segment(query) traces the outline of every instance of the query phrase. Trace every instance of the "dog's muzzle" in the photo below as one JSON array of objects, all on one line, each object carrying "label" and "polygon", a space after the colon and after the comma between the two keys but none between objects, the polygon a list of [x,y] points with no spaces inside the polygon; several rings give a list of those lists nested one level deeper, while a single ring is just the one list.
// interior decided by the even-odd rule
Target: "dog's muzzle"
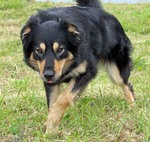
[{"label": "dog's muzzle", "polygon": [[45,70],[43,74],[46,81],[46,82],[51,83],[53,82],[55,74],[53,70],[46,70],[46,72]]}]

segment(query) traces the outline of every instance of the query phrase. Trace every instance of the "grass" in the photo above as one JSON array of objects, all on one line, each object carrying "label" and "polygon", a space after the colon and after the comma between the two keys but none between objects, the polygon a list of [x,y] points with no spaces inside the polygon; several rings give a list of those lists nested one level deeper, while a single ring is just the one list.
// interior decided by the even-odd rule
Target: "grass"
[{"label": "grass", "polygon": [[50,135],[44,133],[45,129],[43,123],[45,122],[47,115],[47,108],[45,98],[45,94],[42,82],[33,71],[26,66],[23,61],[22,47],[19,36],[20,36],[20,29],[30,15],[36,12],[37,9],[44,9],[55,5],[51,3],[38,3],[31,1],[21,0],[6,0],[8,1],[1,0],[0,3],[0,77],[0,142],[60,142],[150,142],[150,59],[150,13],[150,5],[118,5],[110,4],[104,5],[105,9],[114,14],[119,20],[123,26],[127,34],[130,38],[134,46],[133,58],[134,62],[134,69],[132,72],[130,79],[134,87],[136,98],[136,106],[133,108],[129,108],[122,94],[121,90],[110,82],[105,72],[101,71],[95,79],[90,83],[80,99],[76,102],[75,106],[68,109],[62,121],[59,134],[50,136]]}]

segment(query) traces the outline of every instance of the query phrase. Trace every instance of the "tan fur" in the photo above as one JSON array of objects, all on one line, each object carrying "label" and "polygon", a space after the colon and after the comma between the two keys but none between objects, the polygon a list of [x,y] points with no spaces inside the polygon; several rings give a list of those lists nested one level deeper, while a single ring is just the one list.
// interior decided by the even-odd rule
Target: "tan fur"
[{"label": "tan fur", "polygon": [[54,42],[53,45],[53,47],[52,47],[54,51],[55,53],[59,47],[59,44],[56,42]]},{"label": "tan fur", "polygon": [[104,66],[106,66],[106,69],[110,77],[113,82],[121,87],[124,93],[124,95],[128,102],[132,105],[133,105],[134,101],[135,101],[132,93],[129,88],[126,84],[124,84],[122,77],[121,78],[120,73],[118,67],[114,64],[116,63],[110,63]]},{"label": "tan fur", "polygon": [[60,76],[62,73],[62,71],[64,67],[66,60],[67,59],[59,60],[54,59],[54,70],[57,76]]},{"label": "tan fur", "polygon": [[76,34],[80,34],[79,33],[76,28],[76,27],[70,24],[68,26],[68,32]]},{"label": "tan fur", "polygon": [[28,27],[24,30],[23,35],[25,34],[27,34],[32,30],[30,29],[32,28]]},{"label": "tan fur", "polygon": [[40,76],[43,77],[43,74],[45,63],[47,61],[43,60],[41,61],[37,61],[40,73]]},{"label": "tan fur", "polygon": [[109,63],[105,65],[106,67],[106,69],[111,79],[114,83],[118,85],[122,85],[123,83],[123,81],[120,75],[120,73],[116,65],[114,64],[116,63]]},{"label": "tan fur", "polygon": [[128,86],[124,84],[123,86],[122,84],[122,89],[124,92],[125,97],[127,101],[128,101],[131,106],[133,106],[135,101],[133,95]]},{"label": "tan fur", "polygon": [[72,92],[73,86],[74,88],[75,81],[73,80],[71,80],[68,86],[63,93],[60,94],[57,100],[53,106],[49,111],[48,118],[46,122],[46,126],[47,126],[46,132],[50,132],[50,133],[54,131],[55,131],[55,130],[59,124],[62,118],[64,113],[68,106],[72,105],[74,101],[74,100],[79,92],[80,91]]},{"label": "tan fur", "polygon": [[63,71],[64,71],[69,67],[72,62],[73,58],[74,58],[71,52],[68,52],[68,57],[66,59],[58,60],[54,59],[54,70],[56,74],[56,76],[61,76]]},{"label": "tan fur", "polygon": [[30,27],[27,27],[24,31],[22,35],[22,41],[26,35],[26,34],[30,33],[31,29]]},{"label": "tan fur", "polygon": [[59,85],[55,85],[53,88],[53,89],[50,95],[50,109],[56,101],[58,97],[59,93]]},{"label": "tan fur", "polygon": [[29,59],[29,64],[32,66],[37,70],[39,70],[37,62],[38,61],[34,59],[33,54],[32,52]]},{"label": "tan fur", "polygon": [[86,72],[87,64],[86,60],[85,62],[84,60],[80,65],[79,63],[79,67],[78,65],[73,71],[72,69],[72,73],[71,71],[67,76],[67,77],[72,76],[78,76],[83,73]]},{"label": "tan fur", "polygon": [[[68,57],[64,59],[60,60],[58,60],[54,59],[54,70],[56,74],[56,76],[61,76],[63,70],[66,70],[64,69],[68,67],[66,66],[69,66],[72,61],[73,57],[72,53],[70,52],[68,52]],[[53,47],[53,49],[56,53],[57,48],[58,50],[59,44],[56,42],[54,42]]]},{"label": "tan fur", "polygon": [[72,71],[73,75],[78,76],[83,73],[86,72],[87,62],[85,61],[83,62]]},{"label": "tan fur", "polygon": [[73,55],[71,52],[68,52],[68,57],[66,59],[62,72],[65,72],[72,63],[73,61],[74,56]]},{"label": "tan fur", "polygon": [[45,43],[40,43],[40,48],[42,49],[43,53],[45,53],[46,47]]},{"label": "tan fur", "polygon": [[70,52],[68,52],[67,62],[68,62],[72,61],[74,57],[72,53]]}]

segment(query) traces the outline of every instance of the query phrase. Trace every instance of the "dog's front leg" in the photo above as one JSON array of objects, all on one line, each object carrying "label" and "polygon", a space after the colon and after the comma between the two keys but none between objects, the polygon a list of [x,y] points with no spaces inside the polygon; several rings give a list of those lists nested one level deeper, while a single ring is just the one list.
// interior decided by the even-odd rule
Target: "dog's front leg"
[{"label": "dog's front leg", "polygon": [[60,94],[58,98],[54,104],[49,111],[49,112],[46,124],[47,124],[47,127],[46,132],[50,132],[49,133],[57,131],[58,127],[59,124],[62,118],[64,113],[68,106],[72,105],[74,101],[77,96],[77,94],[79,94],[84,88],[88,83],[96,74],[96,71],[94,74],[90,72],[89,73],[82,75],[75,79],[71,80],[64,92]]},{"label": "dog's front leg", "polygon": [[71,80],[68,85],[66,89],[59,95],[57,100],[56,101],[53,105],[54,106],[50,107],[48,117],[46,123],[46,133],[56,132],[58,128],[58,126],[61,120],[66,109],[69,105],[73,104],[73,100],[74,100],[78,93],[77,89],[76,91],[72,91],[74,87],[75,83],[75,80]]},{"label": "dog's front leg", "polygon": [[49,110],[53,105],[56,101],[58,97],[59,91],[59,85],[53,85],[53,86],[46,83],[44,83],[44,85],[46,93],[46,97],[48,109]]}]

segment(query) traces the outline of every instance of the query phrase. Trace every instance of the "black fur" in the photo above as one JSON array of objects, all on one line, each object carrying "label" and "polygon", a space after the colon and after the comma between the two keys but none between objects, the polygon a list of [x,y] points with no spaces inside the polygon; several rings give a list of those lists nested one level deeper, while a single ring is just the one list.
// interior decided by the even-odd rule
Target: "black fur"
[{"label": "black fur", "polygon": [[[76,83],[72,91],[80,89],[83,90],[90,80],[94,78],[97,73],[97,66],[98,62],[107,63],[114,63],[116,64],[124,83],[128,85],[128,80],[132,66],[132,61],[130,56],[132,49],[131,43],[129,39],[126,35],[120,23],[115,17],[104,10],[97,0],[77,0],[77,6],[67,7],[54,8],[46,10],[42,10],[37,13],[31,17],[23,28],[21,32],[21,37],[23,44],[23,48],[25,61],[29,66],[38,71],[39,71],[36,67],[32,65],[29,58],[32,52],[35,60],[41,61],[45,59],[46,63],[43,71],[53,68],[54,64],[53,59],[61,60],[66,58],[68,55],[68,51],[71,52],[74,58],[72,63],[62,74],[59,78],[50,83],[45,80],[44,81],[47,97],[49,99],[49,95],[51,91],[51,86],[64,82],[68,82],[70,79],[75,78]],[[60,56],[55,55],[52,49],[52,45],[56,40],[65,47],[65,52]],[[79,71],[79,75],[72,75],[68,76],[68,74],[74,70],[79,65],[85,61],[87,62],[86,71],[81,73]],[[45,55],[37,56],[35,51],[38,46],[39,42],[44,42],[46,46],[46,51]],[[72,33],[68,33],[67,29],[69,25],[73,26],[76,32]],[[24,30],[28,27],[32,30],[24,35]],[[49,105],[49,100],[48,101],[48,107]]]}]

